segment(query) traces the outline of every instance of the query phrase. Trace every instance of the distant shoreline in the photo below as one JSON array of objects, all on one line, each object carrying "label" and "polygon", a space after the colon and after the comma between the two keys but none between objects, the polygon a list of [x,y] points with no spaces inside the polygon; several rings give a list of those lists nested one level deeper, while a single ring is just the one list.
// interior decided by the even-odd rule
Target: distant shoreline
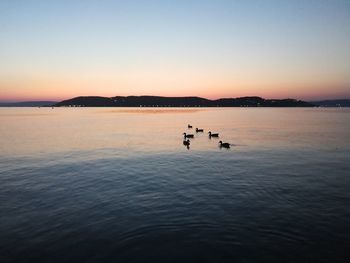
[{"label": "distant shoreline", "polygon": [[147,108],[155,108],[159,107],[174,108],[193,108],[232,107],[350,107],[350,99],[325,100],[319,101],[305,101],[293,99],[266,99],[259,97],[222,98],[215,100],[211,100],[199,97],[172,97],[150,96],[122,96],[110,97],[88,96],[81,96],[59,102],[53,101],[36,101],[14,102],[0,102],[0,107],[123,107],[138,108],[142,107]]},{"label": "distant shoreline", "polygon": [[266,99],[258,97],[221,98],[216,100],[211,100],[199,97],[171,97],[149,96],[124,96],[108,97],[86,96],[80,96],[82,97],[77,97],[54,104],[55,107],[312,107],[316,105],[304,101],[292,99]]}]

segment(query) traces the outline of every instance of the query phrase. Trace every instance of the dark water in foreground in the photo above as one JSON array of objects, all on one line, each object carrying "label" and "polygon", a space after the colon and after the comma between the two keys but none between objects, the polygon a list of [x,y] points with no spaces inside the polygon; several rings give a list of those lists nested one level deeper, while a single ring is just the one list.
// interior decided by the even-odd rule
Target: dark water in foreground
[{"label": "dark water in foreground", "polygon": [[[350,262],[350,109],[159,109],[155,110],[123,109],[0,109],[0,262]],[[236,144],[229,150],[217,148],[218,139],[209,140],[206,134],[197,134],[188,151],[182,144],[182,132],[187,131],[187,123],[222,134],[220,139]]]}]

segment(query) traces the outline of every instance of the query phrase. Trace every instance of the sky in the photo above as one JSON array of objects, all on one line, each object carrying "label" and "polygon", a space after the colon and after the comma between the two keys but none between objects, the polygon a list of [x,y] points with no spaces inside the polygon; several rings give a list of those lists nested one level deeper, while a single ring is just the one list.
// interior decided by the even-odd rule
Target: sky
[{"label": "sky", "polygon": [[292,98],[308,100],[350,98],[350,0],[285,0],[228,1],[222,0],[133,1],[81,0],[40,1],[28,0],[0,0],[0,101],[47,100],[62,100],[77,96],[116,96],[139,95],[182,96],[199,96],[213,99],[224,97],[259,96],[266,98]]}]

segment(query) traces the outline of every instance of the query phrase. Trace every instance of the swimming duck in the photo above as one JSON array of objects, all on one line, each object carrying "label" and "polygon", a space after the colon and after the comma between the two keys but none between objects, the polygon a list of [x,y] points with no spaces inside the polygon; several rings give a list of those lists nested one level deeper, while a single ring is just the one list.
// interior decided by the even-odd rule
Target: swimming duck
[{"label": "swimming duck", "polygon": [[188,139],[186,140],[184,140],[183,143],[185,146],[189,146],[190,144],[190,140]]},{"label": "swimming duck", "polygon": [[211,137],[219,137],[219,134],[217,133],[211,133],[211,131],[208,132],[210,138]]},{"label": "swimming duck", "polygon": [[220,147],[229,148],[230,148],[230,144],[228,143],[224,143],[221,141],[219,141]]},{"label": "swimming duck", "polygon": [[191,129],[192,127],[192,125],[188,124],[188,128]]},{"label": "swimming duck", "polygon": [[203,132],[205,130],[196,128],[196,132],[198,133],[199,132]]},{"label": "swimming duck", "polygon": [[189,134],[183,133],[185,139],[186,138],[194,138],[194,135],[193,134]]}]

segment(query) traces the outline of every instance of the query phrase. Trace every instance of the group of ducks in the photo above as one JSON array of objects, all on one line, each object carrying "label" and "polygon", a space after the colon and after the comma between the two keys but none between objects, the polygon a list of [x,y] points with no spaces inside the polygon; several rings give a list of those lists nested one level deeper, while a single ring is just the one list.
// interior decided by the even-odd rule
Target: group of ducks
[{"label": "group of ducks", "polygon": [[[190,142],[189,138],[194,138],[194,134],[188,134],[185,132],[183,133],[184,137],[183,143],[189,150]],[[230,148],[231,143],[222,142],[220,139],[219,143],[219,147],[226,148]],[[219,137],[219,133],[213,133],[210,131],[209,130],[208,135],[211,140],[212,137],[217,138]],[[195,128],[196,133],[203,133],[204,131],[204,129]],[[188,124],[187,128],[190,129],[194,128],[191,126],[193,125]]]}]

